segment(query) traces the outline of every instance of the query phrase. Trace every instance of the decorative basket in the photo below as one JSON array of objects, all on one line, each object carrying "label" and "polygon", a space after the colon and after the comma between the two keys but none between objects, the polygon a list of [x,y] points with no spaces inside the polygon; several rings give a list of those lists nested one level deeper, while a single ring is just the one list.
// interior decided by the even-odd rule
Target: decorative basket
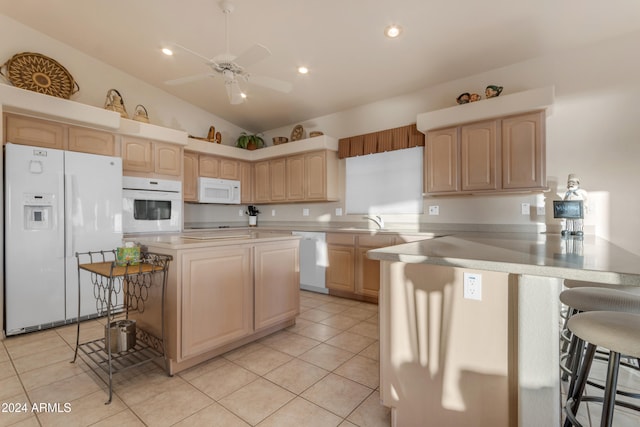
[{"label": "decorative basket", "polygon": [[149,119],[147,110],[146,109],[143,105],[139,104],[138,104],[135,109],[134,111],[134,115],[132,119],[138,121],[146,123],[149,123]]},{"label": "decorative basket", "polygon": [[124,118],[128,118],[128,115],[126,111],[122,97],[119,92],[115,89],[111,89],[107,92],[104,109],[105,109],[117,112]]},{"label": "decorative basket", "polygon": [[79,91],[79,87],[67,69],[56,61],[48,57],[38,53],[26,52],[16,54],[12,57],[0,67],[0,74],[12,84],[17,87],[52,96],[68,99],[74,94]]},{"label": "decorative basket", "polygon": [[289,142],[288,141],[288,138],[286,137],[273,137],[273,144],[276,145],[277,145]]}]

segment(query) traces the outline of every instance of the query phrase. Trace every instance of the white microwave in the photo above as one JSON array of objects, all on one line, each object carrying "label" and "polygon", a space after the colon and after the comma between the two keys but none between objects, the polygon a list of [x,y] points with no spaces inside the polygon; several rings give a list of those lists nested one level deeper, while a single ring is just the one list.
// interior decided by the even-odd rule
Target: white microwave
[{"label": "white microwave", "polygon": [[147,178],[124,176],[123,181],[123,233],[145,233],[174,232],[182,230],[182,185],[181,181],[151,179]]},{"label": "white microwave", "polygon": [[198,180],[198,203],[205,203],[230,204],[240,204],[241,200],[241,186],[240,181],[232,180],[200,177]]}]

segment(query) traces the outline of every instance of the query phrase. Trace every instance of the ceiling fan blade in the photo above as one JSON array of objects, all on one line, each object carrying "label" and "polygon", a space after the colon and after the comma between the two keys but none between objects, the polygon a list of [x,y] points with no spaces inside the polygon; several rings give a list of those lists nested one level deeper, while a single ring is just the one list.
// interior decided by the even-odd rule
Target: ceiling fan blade
[{"label": "ceiling fan blade", "polygon": [[236,79],[231,81],[225,81],[225,85],[230,102],[233,105],[240,104],[244,102],[244,98],[242,95],[242,91]]},{"label": "ceiling fan blade", "polygon": [[247,50],[234,59],[233,62],[240,66],[240,67],[245,68],[250,65],[265,59],[271,55],[271,53],[268,48],[260,44],[255,44]]},{"label": "ceiling fan blade", "polygon": [[173,43],[173,47],[174,46],[186,52],[199,58],[203,60],[208,64],[212,62],[212,59],[206,57],[201,54],[190,49],[180,45],[176,43]]},{"label": "ceiling fan blade", "polygon": [[247,74],[245,78],[247,82],[253,84],[268,88],[277,91],[285,93],[289,93],[293,90],[293,85],[289,82],[269,77],[251,74]]},{"label": "ceiling fan blade", "polygon": [[215,76],[215,74],[213,73],[205,73],[207,74],[202,74],[189,76],[171,80],[165,81],[164,84],[169,85],[178,85],[192,82]]}]

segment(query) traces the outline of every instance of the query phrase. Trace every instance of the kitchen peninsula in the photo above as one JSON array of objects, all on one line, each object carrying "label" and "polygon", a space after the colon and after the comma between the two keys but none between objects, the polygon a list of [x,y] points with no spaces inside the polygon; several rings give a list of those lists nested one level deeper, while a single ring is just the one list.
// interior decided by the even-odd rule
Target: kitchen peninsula
[{"label": "kitchen peninsula", "polygon": [[[128,239],[139,243],[148,251],[174,256],[169,269],[165,301],[165,337],[170,373],[174,374],[232,349],[294,324],[299,308],[299,237],[286,233],[245,230],[231,230],[220,232],[198,232],[169,235],[139,236]],[[144,313],[133,315],[137,322],[157,336],[161,336],[160,312],[162,305],[160,287],[156,285],[149,290],[149,302]]]},{"label": "kitchen peninsula", "polygon": [[593,281],[628,286],[640,286],[640,257],[595,236],[585,236],[583,240],[563,239],[560,235],[511,233],[457,233],[451,235],[368,251],[368,257],[381,261],[380,325],[381,365],[380,393],[383,404],[392,408],[393,426],[556,426],[560,424],[559,343],[559,295],[564,278]]}]

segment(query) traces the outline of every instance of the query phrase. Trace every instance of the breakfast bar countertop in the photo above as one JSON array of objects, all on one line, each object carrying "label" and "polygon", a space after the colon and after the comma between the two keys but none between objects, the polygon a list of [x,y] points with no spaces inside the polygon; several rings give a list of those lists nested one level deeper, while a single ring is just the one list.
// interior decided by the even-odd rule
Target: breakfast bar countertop
[{"label": "breakfast bar countertop", "polygon": [[369,251],[368,256],[372,259],[410,263],[419,263],[507,272],[516,274],[595,281],[605,283],[624,285],[640,286],[640,257],[615,245],[604,239],[587,234],[581,238],[566,238],[558,234],[514,233],[452,233],[454,234]]}]

